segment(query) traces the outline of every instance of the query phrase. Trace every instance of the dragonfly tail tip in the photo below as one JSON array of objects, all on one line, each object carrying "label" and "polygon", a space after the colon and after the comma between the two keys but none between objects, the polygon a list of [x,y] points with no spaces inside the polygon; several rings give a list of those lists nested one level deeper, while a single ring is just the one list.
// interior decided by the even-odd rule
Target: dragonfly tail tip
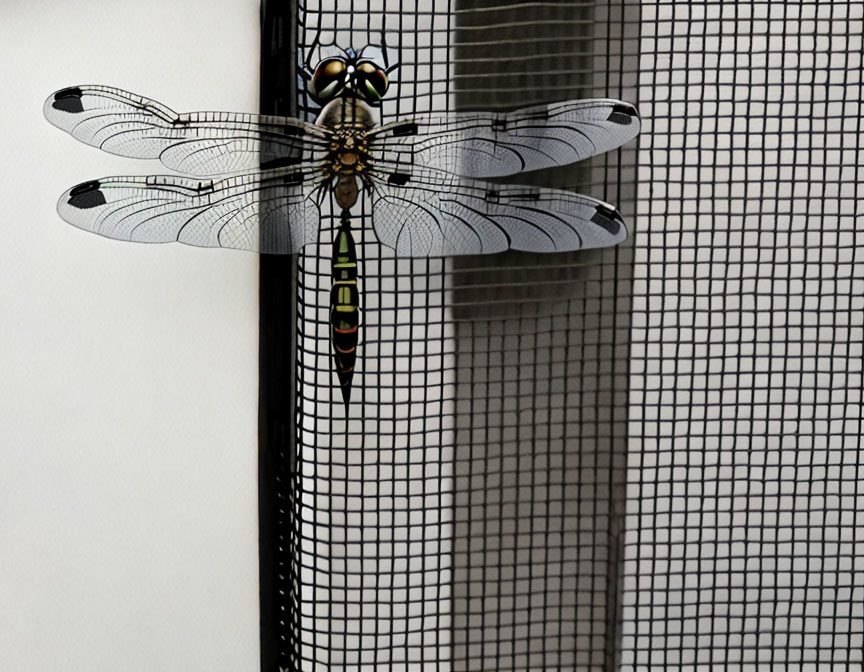
[{"label": "dragonfly tail tip", "polygon": [[344,406],[345,404],[346,412],[350,403],[351,392],[351,388],[350,383],[340,386]]}]

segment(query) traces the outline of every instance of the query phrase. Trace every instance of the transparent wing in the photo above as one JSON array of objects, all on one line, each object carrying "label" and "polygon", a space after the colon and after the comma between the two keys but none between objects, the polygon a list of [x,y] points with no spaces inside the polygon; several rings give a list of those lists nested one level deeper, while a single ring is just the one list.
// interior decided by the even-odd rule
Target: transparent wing
[{"label": "transparent wing", "polygon": [[316,160],[323,158],[329,132],[326,128],[289,118],[218,112],[200,112],[179,114],[158,102],[115,88],[104,86],[83,86],[64,89],[53,94],[44,104],[44,113],[48,121],[85,143],[111,153],[134,158],[158,159],[168,168],[192,175],[211,175],[261,168],[272,168],[299,163],[301,159]]},{"label": "transparent wing", "polygon": [[432,113],[386,124],[370,134],[374,139],[374,148],[386,159],[403,165],[439,169],[470,177],[488,178],[568,164],[615,149],[638,136],[641,121],[636,110],[631,104],[609,99],[571,101],[540,105],[509,112]]},{"label": "transparent wing", "polygon": [[65,192],[58,203],[58,212],[63,219],[76,227],[114,239],[150,243],[179,242],[195,246],[232,248],[274,254],[297,253],[307,244],[318,239],[319,213],[314,197],[322,178],[319,165],[308,165],[299,167],[238,175],[218,181],[171,176],[110,177],[81,184]]},{"label": "transparent wing", "polygon": [[430,169],[415,169],[411,174],[395,172],[375,174],[372,180],[373,199],[372,209],[374,230],[380,242],[394,249],[399,256],[416,257],[495,253],[508,249],[538,252],[560,252],[616,245],[627,237],[626,225],[614,207],[601,201],[568,191],[539,187],[506,186],[472,180]]}]

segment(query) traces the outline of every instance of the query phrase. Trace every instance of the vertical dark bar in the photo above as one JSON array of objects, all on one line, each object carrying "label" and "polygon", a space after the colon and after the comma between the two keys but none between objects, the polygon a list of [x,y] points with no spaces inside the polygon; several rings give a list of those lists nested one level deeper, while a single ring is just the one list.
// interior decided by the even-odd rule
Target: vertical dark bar
[{"label": "vertical dark bar", "polygon": [[[298,654],[295,633],[296,564],[293,521],[296,399],[294,355],[295,349],[297,256],[261,255],[259,279],[259,569],[261,671],[277,672],[281,669],[297,669]],[[296,0],[261,0],[261,42],[260,109],[262,114],[296,116],[298,99],[296,77],[297,11]],[[267,147],[262,145],[262,157],[267,155]]]},{"label": "vertical dark bar", "polygon": [[[460,669],[575,669],[615,671],[620,637],[620,586],[627,465],[630,322],[633,268],[636,154],[633,145],[580,163],[508,178],[506,182],[569,188],[616,204],[630,226],[631,238],[616,248],[551,255],[516,253],[452,259],[457,391],[456,454],[467,456],[454,464],[453,652]],[[629,0],[586,0],[582,2],[524,2],[520,0],[456,0],[455,58],[456,106],[462,109],[507,109],[544,102],[595,97],[635,99],[635,83],[625,79],[621,65],[637,66],[639,5]]]},{"label": "vertical dark bar", "polygon": [[[611,337],[611,349],[607,354],[612,383],[610,391],[612,412],[608,420],[612,447],[606,488],[609,517],[606,620],[605,627],[605,670],[614,671],[620,668],[622,633],[625,517],[627,500],[627,479],[629,432],[629,413],[632,299],[635,268],[635,248],[637,200],[637,148],[634,142],[616,153],[611,153],[592,163],[592,184],[605,183],[604,200],[617,204],[630,226],[629,241],[618,249],[614,275],[603,282],[613,290],[603,298],[603,317],[609,317],[607,332]],[[601,97],[610,96],[637,103],[642,4],[633,0],[595,0],[593,64],[595,74],[592,95]]]}]

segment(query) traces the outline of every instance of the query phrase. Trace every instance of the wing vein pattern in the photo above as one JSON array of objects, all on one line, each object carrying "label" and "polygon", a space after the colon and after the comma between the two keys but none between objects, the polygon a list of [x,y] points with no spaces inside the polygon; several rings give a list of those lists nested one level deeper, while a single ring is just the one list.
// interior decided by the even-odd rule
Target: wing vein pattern
[{"label": "wing vein pattern", "polygon": [[475,178],[497,177],[573,163],[614,149],[635,138],[640,128],[640,120],[633,106],[618,100],[596,99],[547,104],[501,113],[490,112],[430,113],[386,124],[373,132],[376,144],[389,160],[418,167],[435,169]]},{"label": "wing vein pattern", "polygon": [[215,112],[176,113],[159,102],[104,85],[66,88],[49,97],[43,108],[48,120],[80,141],[108,152],[132,158],[157,159],[170,169],[186,174],[206,176],[257,169],[262,165],[276,167],[323,158],[329,141],[329,130],[323,127],[289,118],[241,113]]},{"label": "wing vein pattern", "polygon": [[320,164],[305,164],[296,168],[239,174],[217,181],[195,179],[177,176],[111,177],[81,184],[63,193],[57,205],[62,219],[80,228],[114,239],[150,243],[179,242],[196,246],[223,247],[274,254],[290,254],[300,252],[304,245],[317,240],[320,215],[316,198],[323,179]]},{"label": "wing vein pattern", "polygon": [[[144,242],[170,242],[290,254],[317,240],[320,216],[318,203],[333,179],[338,150],[336,125],[332,128],[288,118],[223,112],[177,113],[157,101],[107,86],[79,86],[60,90],[47,100],[43,109],[49,121],[85,143],[122,156],[159,160],[167,167],[190,176],[109,177],[75,186],[62,195],[57,208],[62,218],[78,227],[112,238]],[[613,205],[561,189],[496,185],[481,179],[568,164],[618,147],[638,134],[640,122],[634,106],[608,98],[539,105],[509,112],[426,113],[368,130],[369,158],[363,183],[372,200],[373,228],[381,243],[408,257],[486,254],[512,249],[536,252],[558,252],[615,245],[626,237],[626,226]]]},{"label": "wing vein pattern", "polygon": [[622,241],[628,234],[623,220],[614,207],[601,201],[565,190],[536,187],[505,186],[467,178],[431,169],[416,169],[410,174],[394,172],[373,177],[373,227],[380,242],[394,249],[399,256],[416,257],[495,253],[509,249],[537,252],[561,252],[614,245]]}]

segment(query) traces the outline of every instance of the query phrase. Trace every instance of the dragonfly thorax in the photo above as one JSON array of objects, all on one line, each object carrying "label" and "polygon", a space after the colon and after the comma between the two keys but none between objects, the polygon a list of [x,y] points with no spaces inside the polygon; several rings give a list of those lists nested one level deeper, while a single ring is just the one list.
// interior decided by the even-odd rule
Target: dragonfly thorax
[{"label": "dragonfly thorax", "polygon": [[346,210],[351,208],[355,204],[359,194],[358,177],[362,178],[369,161],[368,143],[365,128],[358,128],[354,126],[343,125],[336,129],[331,141],[329,157],[329,169],[334,185],[334,194],[340,207]]},{"label": "dragonfly thorax", "polygon": [[331,141],[329,157],[332,171],[336,174],[343,175],[352,175],[362,172],[367,166],[369,159],[369,149],[365,128],[359,128],[352,126],[342,126],[336,129]]},{"label": "dragonfly thorax", "polygon": [[375,124],[371,110],[361,101],[353,97],[349,96],[332,101],[322,109],[316,123],[326,126],[332,130],[327,161],[335,197],[341,208],[348,210],[355,204],[359,193],[357,178],[362,178],[370,163],[368,132]]}]

